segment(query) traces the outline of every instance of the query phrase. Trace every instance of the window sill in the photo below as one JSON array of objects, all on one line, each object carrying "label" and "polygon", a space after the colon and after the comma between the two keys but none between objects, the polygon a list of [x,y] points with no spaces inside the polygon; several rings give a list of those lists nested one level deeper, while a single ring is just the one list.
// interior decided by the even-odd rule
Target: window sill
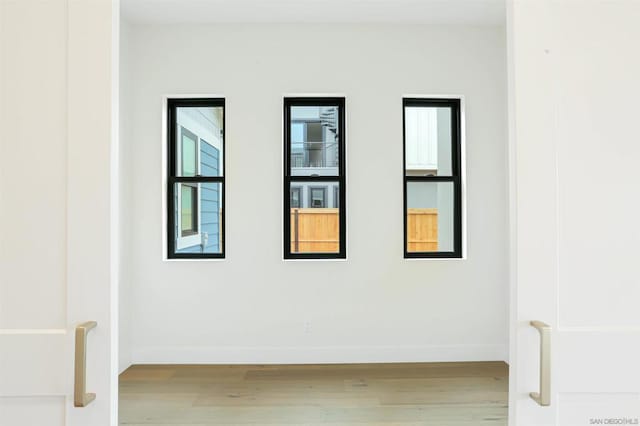
[{"label": "window sill", "polygon": [[463,261],[467,260],[467,256],[457,257],[404,257],[403,255],[402,260],[407,261]]},{"label": "window sill", "polygon": [[291,262],[295,263],[302,262],[345,262],[349,259],[345,258],[282,258],[283,263],[284,262]]},{"label": "window sill", "polygon": [[200,257],[184,258],[172,258],[164,257],[162,262],[194,262],[192,261],[199,262],[221,262],[226,260],[226,257],[204,258]]}]

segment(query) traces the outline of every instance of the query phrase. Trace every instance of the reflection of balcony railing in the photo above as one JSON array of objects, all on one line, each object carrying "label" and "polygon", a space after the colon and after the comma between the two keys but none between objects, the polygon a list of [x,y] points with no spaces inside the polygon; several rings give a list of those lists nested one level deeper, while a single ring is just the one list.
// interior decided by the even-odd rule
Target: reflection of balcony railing
[{"label": "reflection of balcony railing", "polygon": [[291,143],[291,166],[295,168],[309,168],[338,167],[338,161],[337,142],[326,143],[324,142],[301,142],[301,143]]},{"label": "reflection of balcony railing", "polygon": [[319,159],[313,160],[309,159],[305,161],[305,159],[303,155],[298,156],[293,153],[291,160],[291,168],[314,168],[335,167],[339,166],[337,160],[326,161],[325,159]]}]

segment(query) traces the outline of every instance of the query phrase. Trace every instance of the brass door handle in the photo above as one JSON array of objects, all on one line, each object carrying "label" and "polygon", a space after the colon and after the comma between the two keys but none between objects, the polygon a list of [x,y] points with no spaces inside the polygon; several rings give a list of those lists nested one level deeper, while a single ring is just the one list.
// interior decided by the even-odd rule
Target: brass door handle
[{"label": "brass door handle", "polygon": [[85,407],[94,400],[96,396],[95,393],[86,393],[86,361],[87,335],[89,331],[97,326],[97,321],[88,321],[77,326],[75,330],[75,365],[74,388],[74,407]]},{"label": "brass door handle", "polygon": [[551,359],[551,327],[546,323],[539,321],[531,321],[530,325],[537,329],[540,334],[540,393],[532,392],[528,395],[541,406],[550,406],[551,400],[551,390],[550,380],[551,370],[550,365]]}]

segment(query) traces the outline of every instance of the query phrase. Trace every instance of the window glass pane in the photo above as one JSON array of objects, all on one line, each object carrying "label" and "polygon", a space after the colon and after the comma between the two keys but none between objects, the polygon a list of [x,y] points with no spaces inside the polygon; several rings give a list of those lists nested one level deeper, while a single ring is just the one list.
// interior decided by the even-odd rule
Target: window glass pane
[{"label": "window glass pane", "polygon": [[454,251],[454,182],[407,182],[407,252],[447,252]]},{"label": "window glass pane", "polygon": [[182,133],[181,153],[182,161],[182,176],[195,176],[197,173],[197,158],[196,151],[197,141],[195,137],[189,132],[187,132],[185,128],[181,129]]},{"label": "window glass pane", "polygon": [[327,206],[334,205],[328,198],[340,184],[337,182],[296,182],[291,188],[292,198],[295,191],[299,191],[300,207],[294,207],[292,202],[290,223],[291,229],[291,253],[338,253],[340,246],[340,213],[339,208],[331,208]]},{"label": "window glass pane", "polygon": [[197,232],[197,216],[196,218],[197,210],[197,186],[182,184],[181,187],[181,193],[180,224],[181,236],[191,235]]},{"label": "window glass pane", "polygon": [[177,123],[176,127],[178,143],[176,147],[177,176],[223,176],[223,107],[176,107],[176,114]]},{"label": "window glass pane", "polygon": [[292,176],[310,176],[315,175],[338,176],[339,150],[339,115],[337,106],[291,106],[290,111],[290,137],[291,141],[290,152],[291,172]]},{"label": "window glass pane", "polygon": [[175,203],[176,209],[174,213],[175,223],[175,253],[221,253],[222,247],[222,184],[215,182],[205,183],[175,183]]},{"label": "window glass pane", "polygon": [[405,107],[405,136],[406,176],[451,176],[452,172],[452,111],[450,107],[411,107]]}]

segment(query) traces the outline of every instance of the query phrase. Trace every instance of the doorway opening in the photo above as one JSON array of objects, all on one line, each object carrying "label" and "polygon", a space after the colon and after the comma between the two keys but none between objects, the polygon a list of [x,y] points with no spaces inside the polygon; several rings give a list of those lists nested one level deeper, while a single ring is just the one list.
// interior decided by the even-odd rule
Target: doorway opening
[{"label": "doorway opening", "polygon": [[[136,2],[122,4],[120,93],[121,157],[120,424],[129,424],[427,424],[507,424],[508,394],[509,267],[506,39],[504,6],[494,1],[486,14],[450,16],[433,1],[428,12],[408,8],[390,21],[371,16],[363,22],[346,6],[338,20],[326,6],[266,12],[264,17],[247,19],[230,1],[186,7],[168,2],[150,12]],[[345,173],[315,177],[283,192],[284,99],[321,97],[345,99]],[[190,242],[225,256],[195,258],[167,258],[167,163],[167,98],[224,99],[224,146],[185,125],[181,148],[191,154],[190,175],[171,205],[179,209],[180,254],[190,253]],[[437,153],[415,153],[417,160],[404,164],[403,130],[403,99],[464,98],[460,127],[465,147],[460,174],[438,176]],[[283,257],[283,204],[305,212],[298,225],[326,210],[345,212],[346,233],[334,232],[346,241],[343,258],[308,259]],[[209,230],[203,244],[207,204],[220,216],[221,206],[203,199],[197,170],[203,141],[224,150],[224,235]],[[299,151],[293,152],[300,168],[336,168],[338,154],[331,150],[338,134],[323,126],[322,110],[317,117],[297,117]],[[452,235],[434,242],[418,232],[408,239],[403,216],[427,212],[440,236]],[[435,190],[442,186],[459,189],[463,210],[450,201],[451,227],[437,225],[447,217]],[[432,193],[435,207],[417,201],[403,209],[406,176],[413,196],[420,198]],[[445,253],[442,257],[405,258],[405,249],[412,243],[415,251]],[[299,251],[311,246],[302,227],[296,232]],[[415,134],[441,134],[415,124]],[[441,118],[436,114],[422,114],[436,126]],[[417,12],[426,15],[422,21],[410,20]]]}]

